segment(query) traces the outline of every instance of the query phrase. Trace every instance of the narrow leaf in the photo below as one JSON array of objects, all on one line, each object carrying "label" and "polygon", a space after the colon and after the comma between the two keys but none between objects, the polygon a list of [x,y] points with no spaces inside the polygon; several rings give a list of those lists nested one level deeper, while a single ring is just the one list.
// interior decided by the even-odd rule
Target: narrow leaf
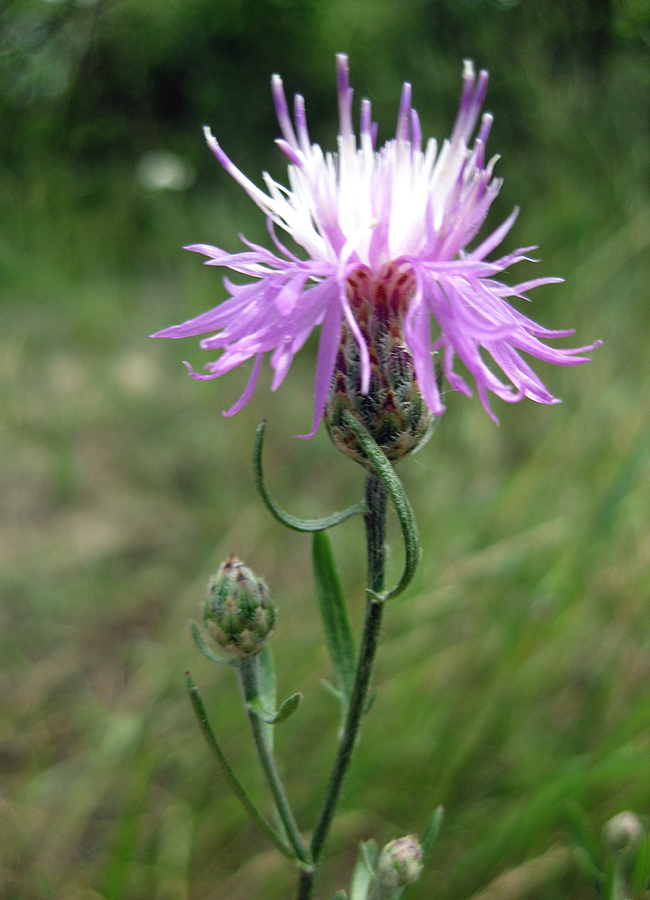
[{"label": "narrow leaf", "polygon": [[583,851],[589,858],[592,864],[596,869],[603,865],[603,858],[601,846],[594,832],[591,821],[583,808],[576,801],[569,801],[566,805],[566,811],[571,823],[578,844]]},{"label": "narrow leaf", "polygon": [[297,862],[297,856],[255,806],[234,773],[218,743],[208,719],[204,704],[197,687],[192,677],[188,671],[187,676],[187,683],[190,701],[206,741],[218,760],[231,787],[242,804],[251,817],[265,832],[282,853],[290,859]]},{"label": "narrow leaf", "polygon": [[270,711],[265,709],[259,701],[248,701],[246,704],[247,708],[256,714],[261,720],[270,725],[276,725],[286,720],[298,707],[302,699],[302,694],[296,693],[287,698],[278,711]]},{"label": "narrow leaf", "polygon": [[423,861],[434,845],[439,835],[442,826],[444,815],[444,811],[442,806],[438,806],[431,817],[425,829],[421,843]]},{"label": "narrow leaf", "polygon": [[347,703],[351,695],[355,670],[355,658],[354,643],[345,603],[332,552],[329,537],[323,532],[316,532],[313,537],[313,561],[317,595],[324,627],[327,644],[337,677],[339,687]]},{"label": "narrow leaf", "polygon": [[191,621],[191,632],[194,640],[201,653],[207,658],[213,662],[224,665],[237,665],[236,659],[221,657],[212,651],[205,641],[196,622]]},{"label": "narrow leaf", "polygon": [[374,873],[379,852],[378,843],[373,839],[371,839],[361,844],[360,849],[360,853],[369,872],[373,874]]},{"label": "narrow leaf", "polygon": [[378,694],[378,690],[376,689],[371,693],[366,702],[364,710],[364,715],[367,715],[370,711],[375,701]]},{"label": "narrow leaf", "polygon": [[357,861],[351,880],[350,895],[350,900],[366,900],[368,892],[374,873],[374,869],[378,853],[378,847],[377,842],[372,839],[361,844]]},{"label": "narrow leaf", "polygon": [[302,700],[302,693],[296,692],[285,700],[276,714],[275,723],[273,724],[280,724],[290,717],[300,704]]},{"label": "narrow leaf", "polygon": [[646,833],[643,837],[636,851],[632,868],[631,879],[634,896],[640,896],[648,885],[648,877],[650,869],[650,852],[648,835]]},{"label": "narrow leaf", "polygon": [[392,465],[369,433],[359,421],[346,410],[344,416],[347,424],[355,434],[372,468],[383,482],[391,499],[400,521],[405,549],[405,561],[403,574],[399,582],[390,590],[379,594],[369,591],[374,598],[381,602],[396,596],[404,591],[414,576],[421,554],[417,524],[412,507],[399,478],[396,474]]},{"label": "narrow leaf", "polygon": [[320,532],[335,526],[355,515],[366,513],[366,508],[363,502],[358,503],[340,512],[336,512],[327,517],[311,520],[298,518],[284,511],[269,494],[265,485],[262,464],[262,447],[266,422],[264,421],[257,427],[253,455],[253,466],[255,482],[258,490],[265,505],[274,518],[290,529],[302,532]]}]

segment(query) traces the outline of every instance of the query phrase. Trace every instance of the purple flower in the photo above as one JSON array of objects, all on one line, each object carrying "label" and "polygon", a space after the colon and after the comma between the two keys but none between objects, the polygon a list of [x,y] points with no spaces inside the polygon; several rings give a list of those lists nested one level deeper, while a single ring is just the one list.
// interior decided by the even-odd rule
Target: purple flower
[{"label": "purple flower", "polygon": [[[272,76],[272,91],[282,136],[277,143],[289,160],[287,189],[264,174],[267,193],[258,188],[231,161],[206,127],[207,144],[223,167],[243,188],[266,215],[275,252],[241,238],[247,249],[235,254],[202,243],[187,248],[208,256],[207,265],[224,267],[253,279],[242,286],[223,279],[231,297],[209,312],[153,336],[180,338],[210,333],[201,342],[202,349],[222,349],[221,358],[207,365],[210,374],[189,373],[199,379],[213,379],[253,358],[252,374],[240,399],[225,415],[234,415],[248,402],[255,388],[264,354],[271,353],[272,391],[281,385],[295,356],[316,326],[321,326],[316,368],[313,436],[325,409],[345,321],[359,345],[362,392],[369,391],[371,368],[367,342],[353,309],[351,290],[361,272],[378,284],[397,269],[409,276],[401,280],[409,294],[398,298],[397,306],[404,307],[403,331],[422,396],[435,416],[445,411],[434,373],[434,351],[443,351],[443,371],[452,388],[470,396],[470,387],[453,366],[457,355],[473,378],[485,410],[497,421],[488,403],[488,390],[509,403],[528,397],[540,403],[558,403],[519,353],[564,366],[588,361],[582,353],[596,346],[568,349],[552,348],[539,339],[567,337],[572,331],[548,331],[512,307],[505,298],[522,298],[532,287],[562,281],[548,276],[507,287],[498,277],[508,267],[524,259],[532,247],[523,248],[491,262],[486,258],[498,247],[515,221],[517,210],[473,250],[466,249],[477,234],[502,183],[491,174],[497,157],[485,162],[485,147],[493,117],[484,114],[476,138],[470,147],[486,92],[488,74],[482,70],[476,78],[471,62],[465,62],[460,107],[451,137],[439,148],[432,138],[423,149],[419,119],[411,104],[411,85],[403,85],[395,138],[376,150],[377,125],[371,121],[370,101],[362,100],[359,147],[352,127],[352,101],[347,56],[337,56],[339,117],[338,153],[325,153],[309,140],[303,97],[296,95],[292,124],[280,76]],[[304,250],[305,259],[296,256],[279,241],[274,228],[279,225]],[[508,380],[503,382],[485,362],[482,348]]]}]

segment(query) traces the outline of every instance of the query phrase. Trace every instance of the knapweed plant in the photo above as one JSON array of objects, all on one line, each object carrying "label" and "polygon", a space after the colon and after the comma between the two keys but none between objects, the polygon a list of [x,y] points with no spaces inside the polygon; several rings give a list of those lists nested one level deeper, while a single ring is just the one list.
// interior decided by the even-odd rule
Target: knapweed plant
[{"label": "knapweed plant", "polygon": [[[361,103],[359,140],[354,132],[347,56],[336,58],[340,125],[336,151],[325,153],[309,139],[303,98],[296,95],[292,120],[279,75],[271,83],[281,135],[277,143],[288,159],[288,188],[264,175],[266,192],[255,185],[232,162],[207,128],[205,137],[216,158],[266,215],[273,251],[243,239],[246,249],[235,254],[203,243],[187,248],[208,256],[207,263],[248,277],[248,284],[235,284],[224,278],[230,298],[204,314],[154,335],[177,338],[202,335],[201,348],[223,352],[201,375],[188,368],[194,379],[213,379],[252,359],[252,372],[242,396],[225,415],[239,412],[254,392],[264,355],[269,352],[275,391],[314,328],[320,327],[315,379],[315,406],[310,438],[323,420],[334,445],[366,469],[365,496],[358,504],[326,518],[302,521],[282,511],[266,491],[262,466],[263,424],[258,428],[254,448],[254,470],[259,491],[270,513],[291,529],[312,533],[316,589],[342,713],[338,748],[316,823],[297,823],[280,777],[273,753],[273,728],[296,709],[301,695],[293,695],[277,709],[269,638],[275,623],[274,607],[267,584],[232,555],[210,582],[204,610],[205,637],[198,626],[192,627],[196,642],[207,658],[236,668],[258,755],[275,802],[275,815],[268,819],[255,807],[220,748],[194,681],[188,675],[191,700],[206,738],[243,806],[299,871],[298,899],[312,898],[316,873],[369,700],[369,686],[386,602],[407,588],[421,555],[413,509],[392,466],[426,442],[444,411],[441,384],[471,396],[471,384],[454,368],[457,356],[473,381],[484,408],[496,422],[487,392],[511,403],[526,397],[544,404],[558,403],[520,353],[563,366],[585,362],[589,347],[562,349],[544,341],[570,336],[571,331],[549,331],[525,316],[508,300],[523,301],[530,289],[562,280],[548,276],[509,286],[501,280],[504,271],[528,256],[529,246],[490,260],[516,220],[516,209],[497,229],[471,248],[502,182],[492,174],[496,158],[486,161],[485,148],[493,117],[481,113],[489,77],[465,62],[460,106],[451,137],[440,146],[431,138],[424,147],[409,84],[403,85],[395,137],[378,150],[369,100]],[[435,811],[420,843],[413,835],[396,839],[379,852],[372,840],[363,845],[349,892],[350,900],[399,899],[418,876],[441,821],[441,810]],[[368,573],[365,624],[357,651],[326,531],[357,513],[365,522]],[[386,508],[389,497],[399,517],[405,546],[405,567],[398,584],[385,585]],[[300,250],[299,256],[283,244],[277,230],[285,231]]]}]

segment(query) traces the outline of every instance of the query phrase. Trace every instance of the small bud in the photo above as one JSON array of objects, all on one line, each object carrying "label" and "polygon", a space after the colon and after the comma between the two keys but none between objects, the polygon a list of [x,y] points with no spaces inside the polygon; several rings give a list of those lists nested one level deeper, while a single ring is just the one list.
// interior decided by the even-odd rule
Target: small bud
[{"label": "small bud", "polygon": [[629,811],[624,811],[607,821],[603,829],[603,839],[609,850],[613,853],[633,853],[638,846],[643,836],[643,827],[641,822],[635,814]]},{"label": "small bud", "polygon": [[259,578],[236,557],[231,555],[209,582],[203,617],[206,628],[217,643],[232,655],[240,658],[254,655],[260,652],[273,629],[275,620],[275,611],[268,588],[263,579]]},{"label": "small bud", "polygon": [[422,851],[418,838],[414,834],[392,841],[384,847],[379,855],[370,893],[369,900],[392,900],[401,889],[415,882],[419,877],[423,868],[421,861]]}]

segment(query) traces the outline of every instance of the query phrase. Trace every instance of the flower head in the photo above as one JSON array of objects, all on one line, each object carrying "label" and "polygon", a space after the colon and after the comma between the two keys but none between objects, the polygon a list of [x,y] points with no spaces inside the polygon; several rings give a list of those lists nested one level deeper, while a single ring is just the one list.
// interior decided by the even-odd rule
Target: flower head
[{"label": "flower head", "polygon": [[392,841],[384,847],[378,857],[375,875],[370,897],[375,898],[392,898],[398,896],[399,889],[414,883],[420,876],[423,868],[422,859],[422,848],[416,835],[409,835]]},{"label": "flower head", "polygon": [[275,620],[275,609],[266,583],[235,557],[232,553],[209,582],[203,617],[205,626],[216,642],[233,656],[239,658],[255,655],[260,652],[273,631]]},{"label": "flower head", "polygon": [[[303,97],[296,95],[292,123],[280,76],[272,76],[272,91],[282,137],[276,141],[288,159],[288,189],[264,173],[265,194],[234,165],[206,127],[206,140],[215,157],[266,215],[275,252],[241,238],[247,249],[235,254],[201,243],[188,248],[209,257],[206,264],[225,268],[253,279],[243,286],[223,279],[231,297],[214,309],[153,336],[177,338],[208,334],[201,342],[202,349],[222,349],[221,357],[207,365],[208,374],[189,373],[200,379],[213,379],[253,358],[252,374],[242,396],[225,415],[235,414],[248,402],[255,388],[264,354],[271,353],[272,391],[282,383],[295,356],[316,326],[321,326],[316,368],[313,436],[323,414],[333,380],[339,347],[351,334],[359,348],[360,390],[367,394],[371,387],[371,363],[368,342],[355,311],[355,286],[364,280],[364,292],[381,291],[387,280],[402,285],[402,294],[388,304],[400,311],[400,325],[421,395],[434,416],[445,412],[434,370],[434,353],[441,350],[444,374],[452,388],[470,396],[471,388],[453,366],[457,355],[473,378],[482,403],[492,418],[487,391],[511,403],[526,397],[542,403],[558,403],[519,353],[560,365],[586,362],[582,353],[596,346],[567,349],[551,348],[540,339],[562,338],[574,332],[546,330],[511,306],[506,298],[524,298],[530,288],[562,280],[546,277],[507,287],[498,276],[534,248],[523,248],[490,262],[486,258],[498,247],[515,221],[517,210],[474,249],[466,249],[477,234],[502,183],[492,175],[496,157],[486,162],[485,147],[493,117],[484,114],[472,145],[489,78],[484,70],[477,77],[470,62],[465,63],[460,107],[451,136],[439,147],[433,138],[424,146],[418,117],[411,105],[411,85],[403,85],[395,137],[378,150],[369,100],[362,100],[359,142],[354,132],[347,56],[337,56],[338,101],[340,122],[337,153],[325,153],[309,140]],[[276,234],[276,226],[284,230],[304,252],[302,259],[283,245]],[[482,349],[506,378],[505,382],[487,365]]]}]

